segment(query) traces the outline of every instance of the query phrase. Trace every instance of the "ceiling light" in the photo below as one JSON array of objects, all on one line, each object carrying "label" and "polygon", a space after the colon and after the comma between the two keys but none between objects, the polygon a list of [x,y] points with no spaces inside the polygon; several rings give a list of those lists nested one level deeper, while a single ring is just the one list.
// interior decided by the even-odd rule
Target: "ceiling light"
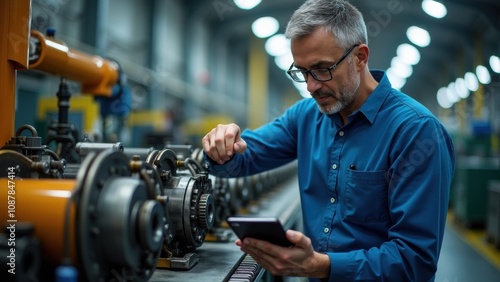
[{"label": "ceiling light", "polygon": [[387,69],[386,74],[393,88],[400,90],[405,84],[406,82],[406,78],[402,77],[391,67],[392,68]]},{"label": "ceiling light", "polygon": [[445,5],[440,2],[432,0],[426,0],[422,1],[422,8],[427,14],[431,16],[439,19],[444,17],[447,13],[447,9]]},{"label": "ceiling light", "polygon": [[261,17],[253,22],[252,25],[252,30],[255,36],[259,37],[260,38],[265,38],[270,36],[276,33],[279,29],[279,23],[275,18],[271,17]]},{"label": "ceiling light", "polygon": [[443,87],[439,89],[437,93],[437,99],[438,103],[441,107],[447,109],[451,107],[454,104],[450,102],[447,97],[447,88],[445,87]]},{"label": "ceiling light", "polygon": [[457,93],[456,90],[455,86],[455,82],[451,82],[448,86],[446,92],[448,100],[453,103],[457,102],[461,99],[460,98]]},{"label": "ceiling light", "polygon": [[260,4],[261,0],[234,0],[234,2],[238,8],[245,10],[249,10],[254,8],[255,7]]},{"label": "ceiling light", "polygon": [[404,78],[407,78],[412,75],[413,71],[413,69],[411,65],[403,61],[400,57],[396,56],[391,61],[391,68],[399,75]]},{"label": "ceiling light", "polygon": [[404,44],[399,45],[397,49],[397,55],[406,63],[411,65],[415,65],[419,62],[421,57],[419,52],[417,48],[412,45],[407,43],[402,43]]},{"label": "ceiling light", "polygon": [[268,54],[272,56],[279,56],[289,52],[290,48],[290,40],[286,38],[284,34],[277,34],[267,39],[265,45],[265,49]]},{"label": "ceiling light", "polygon": [[275,62],[277,66],[281,69],[285,71],[287,71],[293,62],[293,57],[290,51],[284,54],[279,56],[276,56],[275,58]]},{"label": "ceiling light", "polygon": [[461,78],[457,78],[455,82],[455,85],[456,91],[459,97],[464,99],[468,98],[468,97],[470,93],[468,88],[467,87],[465,79]]},{"label": "ceiling light", "polygon": [[425,47],[429,45],[431,40],[431,39],[430,35],[428,31],[422,28],[416,26],[412,26],[410,27],[409,27],[406,33],[407,36],[410,41],[416,45],[420,47]]},{"label": "ceiling light", "polygon": [[485,66],[480,65],[476,67],[476,74],[479,81],[480,82],[483,84],[488,84],[491,82],[491,78],[490,74],[488,70]]},{"label": "ceiling light", "polygon": [[492,55],[489,60],[490,66],[493,71],[497,73],[500,73],[500,58],[498,56]]},{"label": "ceiling light", "polygon": [[477,78],[475,74],[471,72],[467,72],[464,77],[468,90],[472,91],[473,92],[478,90],[479,84]]}]

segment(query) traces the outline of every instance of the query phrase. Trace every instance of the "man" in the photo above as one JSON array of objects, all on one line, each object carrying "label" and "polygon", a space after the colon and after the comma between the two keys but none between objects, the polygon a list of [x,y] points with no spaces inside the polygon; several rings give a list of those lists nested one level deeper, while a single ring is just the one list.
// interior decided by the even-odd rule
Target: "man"
[{"label": "man", "polygon": [[284,248],[251,238],[235,241],[241,250],[249,254],[261,265],[275,275],[308,277],[312,280],[351,281],[433,281],[443,238],[449,197],[449,190],[454,170],[454,150],[449,135],[436,118],[423,106],[408,96],[392,88],[384,71],[368,71],[369,50],[365,24],[359,11],[348,2],[332,0],[308,0],[294,13],[287,27],[286,34],[290,39],[294,62],[288,73],[295,81],[307,83],[307,88],[313,99],[300,100],[277,119],[255,130],[246,130],[242,133],[236,124],[218,125],[201,140],[211,173],[220,176],[235,177],[258,173],[298,159],[298,176],[305,233],[287,230],[287,238],[296,245],[292,248]]}]

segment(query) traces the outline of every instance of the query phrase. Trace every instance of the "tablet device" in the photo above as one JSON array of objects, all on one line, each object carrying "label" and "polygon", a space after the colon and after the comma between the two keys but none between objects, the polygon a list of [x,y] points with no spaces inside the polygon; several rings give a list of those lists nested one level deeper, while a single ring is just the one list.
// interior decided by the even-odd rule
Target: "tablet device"
[{"label": "tablet device", "polygon": [[234,217],[228,217],[226,220],[229,225],[238,237],[242,240],[247,237],[267,241],[273,244],[285,247],[294,246],[286,237],[284,228],[278,219],[273,217],[242,217],[236,216]]}]

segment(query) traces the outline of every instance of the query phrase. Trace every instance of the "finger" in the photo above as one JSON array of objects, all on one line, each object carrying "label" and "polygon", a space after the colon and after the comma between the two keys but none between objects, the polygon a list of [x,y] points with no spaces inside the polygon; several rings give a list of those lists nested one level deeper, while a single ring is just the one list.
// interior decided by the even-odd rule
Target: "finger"
[{"label": "finger", "polygon": [[311,247],[311,242],[309,238],[302,233],[294,230],[290,229],[286,231],[286,235],[287,239],[297,247],[304,249],[307,249]]},{"label": "finger", "polygon": [[226,144],[226,150],[228,157],[231,157],[233,153],[235,142],[238,141],[240,134],[240,128],[235,124],[229,124],[227,128],[225,134]]},{"label": "finger", "polygon": [[231,124],[232,128],[230,129],[230,133],[232,133],[234,137],[234,141],[233,146],[230,147],[232,148],[228,148],[228,150],[232,149],[234,151],[231,153],[242,153],[246,150],[247,146],[246,142],[241,138],[241,131],[239,127],[235,124]]},{"label": "finger", "polygon": [[235,153],[242,153],[246,150],[247,146],[246,142],[243,139],[239,138],[234,144],[233,148]]},{"label": "finger", "polygon": [[215,139],[214,137],[216,133],[217,128],[214,128],[202,138],[202,142],[203,148],[205,152],[209,158],[216,162],[220,162],[220,158],[216,149],[215,144]]},{"label": "finger", "polygon": [[205,153],[210,157],[212,157],[211,155],[210,148],[211,144],[210,137],[210,133],[213,131],[211,131],[204,136],[201,141],[202,147]]},{"label": "finger", "polygon": [[218,128],[217,137],[217,141],[222,141],[219,143],[217,143],[217,148],[219,155],[223,161],[229,161],[233,153],[233,148],[236,136],[239,136],[239,127],[234,124],[228,124],[230,125],[225,125]]},{"label": "finger", "polygon": [[219,125],[213,130],[213,132],[211,135],[211,153],[214,157],[214,161],[219,162],[217,163],[222,164],[226,161],[227,156],[225,148],[225,129],[223,126]]},{"label": "finger", "polygon": [[303,235],[299,232],[290,229],[286,231],[286,236],[288,240],[296,245],[300,244],[303,236],[300,235]]},{"label": "finger", "polygon": [[236,245],[240,247],[242,247],[243,244],[241,240],[239,239],[238,238],[235,242]]},{"label": "finger", "polygon": [[[254,247],[249,246],[245,246],[241,249],[248,254],[261,266],[269,271],[274,275],[278,275],[282,276],[286,274],[291,274],[296,272],[296,266],[280,256],[275,256],[270,253],[266,253],[266,252]],[[283,248],[283,253],[284,252],[290,252],[293,251],[287,248]],[[277,246],[277,248],[282,248],[282,247]]]},{"label": "finger", "polygon": [[264,268],[269,270],[277,263],[275,259],[271,256],[254,247],[248,246],[243,245],[240,249],[244,252],[251,256],[256,262]]},{"label": "finger", "polygon": [[243,242],[243,246],[246,247],[250,247],[254,249],[254,252],[258,252],[269,256],[274,258],[278,258],[283,251],[283,247],[276,245],[264,240],[260,240],[252,238],[246,238]]}]

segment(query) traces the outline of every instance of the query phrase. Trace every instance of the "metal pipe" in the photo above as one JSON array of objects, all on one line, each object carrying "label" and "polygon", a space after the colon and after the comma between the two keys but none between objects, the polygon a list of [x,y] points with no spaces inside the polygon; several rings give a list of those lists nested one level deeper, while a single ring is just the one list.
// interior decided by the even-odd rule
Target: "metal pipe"
[{"label": "metal pipe", "polygon": [[119,76],[118,65],[114,62],[106,60],[99,56],[95,55],[89,55],[69,48],[63,41],[50,37],[44,35],[37,30],[31,31],[29,69],[34,69],[42,71],[67,78],[81,83],[83,93],[107,96],[111,96],[113,86],[117,83]]}]

